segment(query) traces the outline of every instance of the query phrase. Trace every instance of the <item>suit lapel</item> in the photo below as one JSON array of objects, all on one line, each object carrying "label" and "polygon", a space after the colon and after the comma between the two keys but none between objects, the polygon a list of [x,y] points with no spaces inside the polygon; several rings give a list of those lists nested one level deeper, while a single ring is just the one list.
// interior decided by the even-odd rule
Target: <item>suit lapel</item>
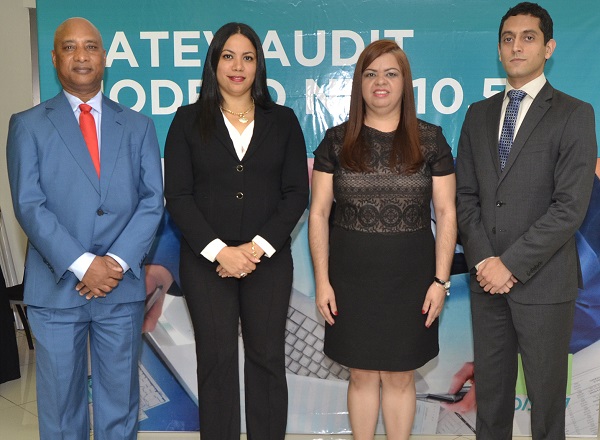
[{"label": "suit lapel", "polygon": [[99,180],[88,150],[83,137],[81,130],[67,99],[62,90],[57,96],[46,103],[47,116],[54,126],[59,135],[63,141],[64,145],[69,151],[88,179],[97,192],[100,192]]},{"label": "suit lapel", "polygon": [[100,157],[101,163],[100,184],[102,201],[106,197],[112,174],[114,170],[121,145],[125,121],[121,107],[103,95],[102,102],[101,139],[101,152]]},{"label": "suit lapel", "polygon": [[493,96],[487,111],[486,124],[487,135],[489,140],[488,145],[491,156],[497,176],[500,177],[500,163],[498,151],[498,136],[501,113],[502,105],[504,98],[504,93],[502,92]]},{"label": "suit lapel", "polygon": [[[262,145],[264,140],[267,135],[272,124],[272,118],[267,117],[267,114],[271,112],[271,110],[255,106],[254,127],[252,137],[246,153],[241,161],[245,161],[251,157],[258,149]],[[216,125],[215,136],[220,143],[225,147],[236,160],[239,160],[238,156],[222,116],[219,112],[217,116]]]},{"label": "suit lapel", "polygon": [[219,111],[216,115],[215,125],[216,123],[215,137],[222,145],[235,159],[237,161],[239,160],[232,141],[230,137],[229,132],[225,124],[222,113]]},{"label": "suit lapel", "polygon": [[500,182],[506,176],[528,139],[532,132],[551,106],[551,101],[553,89],[547,81],[544,86],[540,91],[532,103],[517,133],[515,138],[503,172],[500,178]]},{"label": "suit lapel", "polygon": [[267,114],[271,113],[271,110],[262,108],[257,106],[255,109],[255,122],[253,134],[247,151],[243,159],[244,161],[248,159],[258,150],[260,146],[264,144],[264,140],[267,135],[272,124],[272,118],[267,117]]}]

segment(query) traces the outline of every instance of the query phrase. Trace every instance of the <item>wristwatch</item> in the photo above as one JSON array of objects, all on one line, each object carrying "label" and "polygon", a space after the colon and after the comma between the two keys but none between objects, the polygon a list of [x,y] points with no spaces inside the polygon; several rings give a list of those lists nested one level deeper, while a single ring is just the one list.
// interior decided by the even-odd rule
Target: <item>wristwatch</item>
[{"label": "wristwatch", "polygon": [[434,282],[435,282],[440,285],[447,291],[450,289],[451,285],[451,281],[444,281],[439,278],[434,276]]}]

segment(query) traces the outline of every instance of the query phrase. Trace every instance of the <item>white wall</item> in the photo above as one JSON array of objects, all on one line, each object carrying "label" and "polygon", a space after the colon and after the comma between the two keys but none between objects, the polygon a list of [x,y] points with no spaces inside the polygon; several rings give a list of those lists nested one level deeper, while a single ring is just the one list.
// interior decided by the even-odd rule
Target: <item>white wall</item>
[{"label": "white wall", "polygon": [[35,8],[35,0],[3,0],[0,9],[0,27],[2,34],[0,41],[0,100],[0,205],[16,272],[17,282],[22,281],[26,238],[15,219],[11,201],[7,174],[6,157],[6,141],[10,116],[14,113],[30,108],[33,103],[31,50],[30,37],[29,8]]}]

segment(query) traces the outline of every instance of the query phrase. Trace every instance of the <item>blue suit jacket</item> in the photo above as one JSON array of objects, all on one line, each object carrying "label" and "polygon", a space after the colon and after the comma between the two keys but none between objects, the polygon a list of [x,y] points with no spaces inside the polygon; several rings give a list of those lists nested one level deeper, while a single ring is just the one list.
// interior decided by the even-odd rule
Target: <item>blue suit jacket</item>
[{"label": "blue suit jacket", "polygon": [[152,120],[103,96],[101,130],[101,176],[98,178],[77,121],[65,95],[61,92],[55,97],[27,111],[13,115],[10,121],[7,148],[8,170],[15,215],[29,239],[25,276],[25,300],[27,304],[44,307],[69,308],[84,304],[87,300],[74,290],[78,280],[67,268],[86,251],[102,256],[109,252],[118,256],[130,265],[121,283],[105,298],[95,300],[113,303],[121,303],[144,300],[145,290],[143,263],[151,244],[163,211],[162,178],[160,152],[154,126]]}]

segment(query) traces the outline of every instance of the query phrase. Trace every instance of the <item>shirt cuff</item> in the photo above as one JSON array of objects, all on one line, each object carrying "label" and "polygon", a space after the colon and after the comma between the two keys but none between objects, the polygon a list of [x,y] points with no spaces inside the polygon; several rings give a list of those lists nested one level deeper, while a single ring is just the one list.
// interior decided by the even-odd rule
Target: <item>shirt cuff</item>
[{"label": "shirt cuff", "polygon": [[123,269],[123,273],[127,272],[130,268],[130,266],[122,259],[116,255],[111,253],[109,253],[105,254],[111,257],[117,261],[122,268]]},{"label": "shirt cuff", "polygon": [[482,260],[478,263],[475,266],[475,270],[477,271],[479,270],[479,266],[488,259],[492,257],[487,257],[489,258],[486,258]]},{"label": "shirt cuff", "polygon": [[253,240],[264,252],[266,256],[270,258],[276,251],[271,245],[270,243],[260,236],[256,235]]},{"label": "shirt cuff", "polygon": [[227,246],[224,242],[219,239],[214,239],[201,251],[201,255],[211,262],[215,261],[218,254],[221,250]]},{"label": "shirt cuff", "polygon": [[81,281],[87,271],[91,265],[96,255],[92,254],[93,253],[86,252],[74,261],[68,269],[70,271]]}]

